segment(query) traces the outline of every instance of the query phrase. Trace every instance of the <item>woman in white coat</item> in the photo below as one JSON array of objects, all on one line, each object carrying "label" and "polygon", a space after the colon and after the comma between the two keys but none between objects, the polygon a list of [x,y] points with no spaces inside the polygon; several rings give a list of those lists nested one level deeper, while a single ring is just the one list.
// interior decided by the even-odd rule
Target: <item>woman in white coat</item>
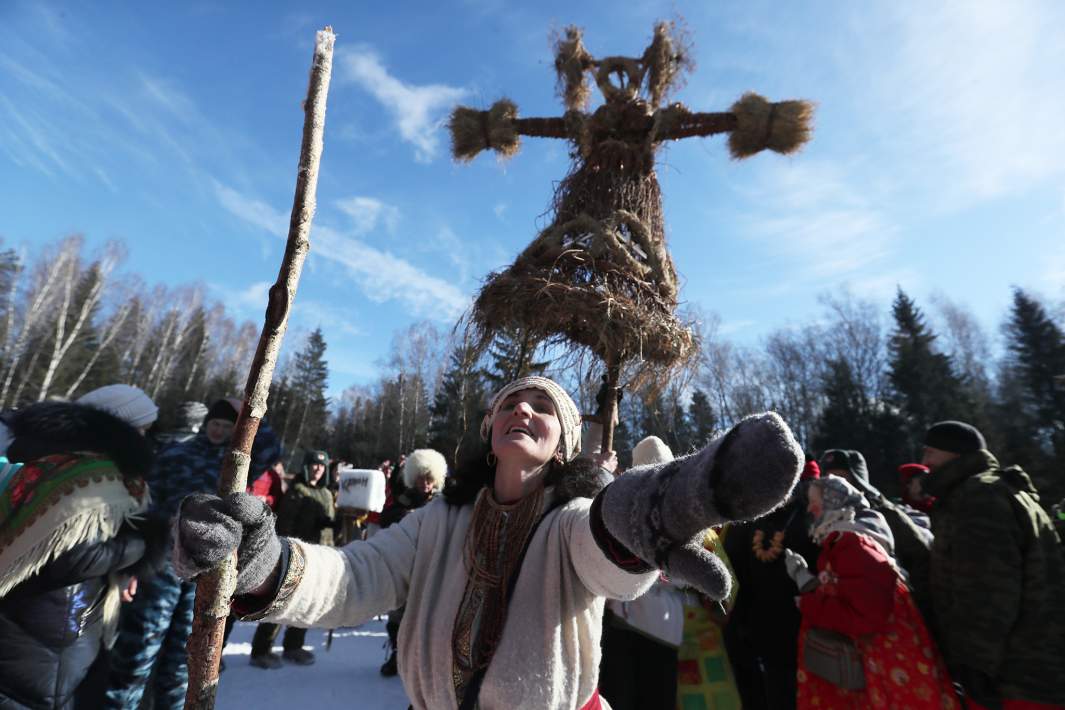
[{"label": "woman in white coat", "polygon": [[189,579],[238,551],[237,612],[246,618],[306,626],[332,627],[355,624],[406,603],[406,621],[399,636],[399,670],[413,708],[606,708],[597,691],[604,598],[633,599],[648,588],[661,571],[718,599],[727,594],[730,581],[723,565],[699,545],[701,530],[732,520],[754,518],[782,503],[795,483],[802,461],[801,450],[780,417],[771,413],[748,418],[698,453],[666,464],[631,472],[601,489],[595,463],[575,458],[580,448],[580,416],[571,398],[555,382],[537,376],[514,381],[496,394],[483,424],[484,456],[461,466],[446,494],[370,539],[336,549],[276,537],[269,510],[251,495],[191,496],[181,505],[174,564]]}]

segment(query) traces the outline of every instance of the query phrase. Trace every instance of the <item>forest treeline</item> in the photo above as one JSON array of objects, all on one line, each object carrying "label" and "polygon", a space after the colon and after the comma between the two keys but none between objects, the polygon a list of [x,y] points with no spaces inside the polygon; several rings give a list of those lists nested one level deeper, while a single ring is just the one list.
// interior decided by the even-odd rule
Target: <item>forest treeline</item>
[{"label": "forest treeline", "polygon": [[[868,460],[873,480],[888,493],[896,493],[895,466],[920,458],[921,435],[930,423],[944,419],[961,419],[979,426],[999,460],[1028,469],[1048,504],[1065,496],[1065,337],[1062,308],[1016,286],[996,332],[988,333],[962,304],[942,295],[922,304],[900,289],[890,303],[863,299],[845,290],[825,294],[817,322],[775,330],[756,345],[739,345],[726,338],[715,316],[688,311],[699,338],[698,353],[665,381],[627,389],[615,442],[624,465],[630,446],[647,434],[657,434],[677,452],[687,452],[749,413],[771,409],[781,412],[810,453],[836,447],[862,450]],[[0,243],[0,409],[51,398],[72,398],[104,384],[122,382],[139,386],[160,405],[159,428],[173,427],[179,403],[240,394],[261,324],[236,321],[223,303],[209,301],[202,286],[163,286],[120,271],[126,248],[114,242],[91,254],[80,236],[71,236],[39,249],[31,258]],[[377,364],[380,373],[373,384],[354,386],[330,400],[327,342],[319,328],[288,346],[271,391],[268,418],[293,454],[309,447],[327,448],[333,456],[367,467],[417,447],[432,446],[453,459],[463,447],[474,446],[485,401],[494,387],[518,375],[545,371],[575,392],[584,411],[593,411],[600,375],[593,366],[552,357],[554,349],[515,332],[501,333],[486,351],[477,353],[458,328],[423,321],[394,333],[389,354]]]}]

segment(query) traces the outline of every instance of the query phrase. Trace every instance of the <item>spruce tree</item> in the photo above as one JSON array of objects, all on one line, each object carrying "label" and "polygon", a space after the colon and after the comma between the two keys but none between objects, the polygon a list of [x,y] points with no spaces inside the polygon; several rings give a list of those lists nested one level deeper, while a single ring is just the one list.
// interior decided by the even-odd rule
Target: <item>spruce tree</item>
[{"label": "spruce tree", "polygon": [[479,437],[479,429],[486,397],[484,372],[477,366],[477,354],[471,346],[460,345],[451,353],[449,367],[443,377],[431,407],[428,446],[444,454],[454,467],[462,452],[475,445]]},{"label": "spruce tree", "polygon": [[695,389],[692,394],[692,398],[688,410],[688,415],[691,428],[692,445],[696,448],[700,448],[706,445],[712,438],[717,428],[717,419],[712,406],[706,393],[700,389]]},{"label": "spruce tree", "polygon": [[326,425],[328,416],[326,390],[328,382],[328,366],[325,358],[326,344],[320,328],[316,328],[308,337],[306,344],[294,357],[290,385],[292,392],[292,403],[289,413],[292,439],[287,443],[292,451],[297,448],[310,449],[321,447],[327,443]]},{"label": "spruce tree", "polygon": [[491,367],[484,375],[494,391],[517,379],[532,375],[542,375],[550,363],[536,359],[540,344],[525,331],[513,329],[499,331],[491,345],[488,354],[492,361]]},{"label": "spruce tree", "polygon": [[910,455],[915,455],[924,433],[931,424],[944,419],[972,419],[963,384],[954,371],[950,358],[934,349],[935,335],[925,322],[924,316],[907,294],[899,288],[893,306],[895,328],[888,345],[890,355],[889,378],[891,385],[889,400],[905,417]]},{"label": "spruce tree", "polygon": [[1018,288],[1014,290],[1011,312],[1004,329],[1009,353],[1001,377],[999,419],[1002,423],[1003,434],[1007,449],[1001,453],[1008,463],[1017,463],[1027,468],[1044,496],[1055,501],[1065,495],[1065,389],[1060,383],[1065,371],[1065,335],[1039,301]]},{"label": "spruce tree", "polygon": [[1042,426],[1050,426],[1065,419],[1065,390],[1058,383],[1060,377],[1065,376],[1065,333],[1050,317],[1043,305],[1020,289],[1015,289],[1010,318],[1005,329],[1013,366],[1024,388],[1027,400]]}]

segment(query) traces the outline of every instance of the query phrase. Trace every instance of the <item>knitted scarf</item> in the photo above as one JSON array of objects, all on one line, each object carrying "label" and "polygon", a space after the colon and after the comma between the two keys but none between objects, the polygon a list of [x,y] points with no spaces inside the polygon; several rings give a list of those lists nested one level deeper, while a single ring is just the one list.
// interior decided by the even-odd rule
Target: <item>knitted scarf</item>
[{"label": "knitted scarf", "polygon": [[543,508],[544,492],[541,488],[512,504],[497,503],[490,488],[485,487],[477,498],[466,538],[466,561],[469,577],[453,629],[453,681],[460,706],[473,676],[488,667],[505,626],[510,579],[517,572],[525,546]]},{"label": "knitted scarf", "polygon": [[111,460],[95,454],[55,454],[26,464],[0,484],[0,599],[16,586],[38,572],[51,560],[81,544],[100,542],[114,537],[125,522],[146,510],[150,499],[147,488],[141,479],[126,480]]}]

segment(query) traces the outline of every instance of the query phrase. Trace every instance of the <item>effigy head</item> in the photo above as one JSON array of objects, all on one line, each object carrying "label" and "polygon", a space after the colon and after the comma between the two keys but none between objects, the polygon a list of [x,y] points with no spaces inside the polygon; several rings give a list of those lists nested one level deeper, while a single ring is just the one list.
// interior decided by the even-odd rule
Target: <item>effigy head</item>
[{"label": "effigy head", "polygon": [[608,104],[646,103],[648,113],[658,107],[671,92],[678,88],[683,74],[692,67],[688,44],[675,22],[658,22],[655,27],[652,42],[640,57],[611,56],[600,60],[592,56],[583,45],[583,30],[574,26],[567,27],[555,42],[555,66],[558,79],[558,92],[568,111],[579,111],[587,106],[590,96],[589,76],[593,79]]}]

